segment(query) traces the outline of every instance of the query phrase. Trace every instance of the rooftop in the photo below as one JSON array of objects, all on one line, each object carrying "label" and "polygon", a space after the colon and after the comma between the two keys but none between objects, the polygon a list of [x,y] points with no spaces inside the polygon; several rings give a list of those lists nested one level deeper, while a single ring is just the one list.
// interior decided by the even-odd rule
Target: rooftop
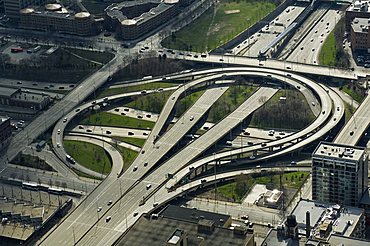
[{"label": "rooftop", "polygon": [[351,26],[354,32],[359,33],[367,33],[369,29],[370,19],[368,18],[354,18],[351,24]]},{"label": "rooftop", "polygon": [[[108,6],[105,10],[108,16],[119,21],[123,25],[129,26],[139,24],[137,23],[145,22],[157,15],[168,10],[168,9],[173,7],[174,4],[178,3],[178,1],[171,1],[149,0],[138,0],[134,1],[126,1],[119,3],[114,3]],[[141,6],[145,7],[149,4],[155,6],[148,11],[146,11],[138,16],[131,18],[129,18],[123,13],[122,9],[134,6]]]},{"label": "rooftop", "polygon": [[6,97],[10,97],[14,94],[20,90],[21,89],[16,88],[0,87],[0,96]]},{"label": "rooftop", "polygon": [[214,226],[224,227],[226,222],[230,219],[229,215],[220,214],[216,213],[193,209],[186,208],[172,205],[168,205],[161,213],[161,216],[172,219],[182,220],[182,221],[198,223],[198,221],[203,220],[207,220],[214,221]]},{"label": "rooftop", "polygon": [[152,219],[142,216],[120,240],[117,245],[121,246],[125,245],[132,246],[140,246],[145,245],[162,246],[169,242],[173,243],[179,241],[179,235],[175,232],[184,231],[187,235],[188,245],[198,245],[203,241],[207,245],[217,246],[232,245],[237,246],[246,245],[246,241],[253,240],[252,234],[246,234],[246,236],[235,234],[231,229],[219,227],[215,227],[212,232],[198,232],[198,224],[194,222],[189,222],[176,219],[159,216],[158,219]]},{"label": "rooftop", "polygon": [[266,236],[262,244],[260,245],[277,246],[304,246],[306,241],[304,238],[300,240],[299,239],[295,239],[283,237],[278,236],[277,230],[275,229],[271,229]]},{"label": "rooftop", "polygon": [[46,15],[60,18],[77,19],[87,18],[91,17],[90,13],[86,12],[86,10],[79,9],[78,5],[77,7],[76,5],[75,9],[69,8],[68,9],[61,4],[59,3],[50,3],[43,6],[29,6],[26,8],[20,10],[20,13],[25,14],[29,14]]},{"label": "rooftop", "polygon": [[328,241],[331,244],[329,245],[338,246],[344,245],[347,246],[366,246],[370,245],[370,242],[361,239],[344,237],[345,236],[336,235],[332,234],[334,235],[331,235]]},{"label": "rooftop", "polygon": [[305,234],[306,212],[309,211],[310,213],[310,224],[313,229],[315,237],[319,237],[321,235],[318,235],[320,229],[323,230],[330,229],[330,224],[332,227],[330,234],[333,233],[340,235],[351,236],[357,224],[362,217],[364,210],[359,208],[351,207],[342,207],[338,205],[321,204],[310,200],[301,200],[296,206],[292,212],[296,217],[298,224],[299,231],[301,234]]},{"label": "rooftop", "polygon": [[369,1],[360,0],[362,1],[357,0],[356,1],[352,1],[354,2],[347,8],[347,11],[358,12],[369,12]]},{"label": "rooftop", "polygon": [[346,161],[360,161],[366,154],[365,148],[359,147],[350,146],[325,142],[320,142],[320,143],[315,150],[313,154],[314,158],[333,158],[340,159]]}]

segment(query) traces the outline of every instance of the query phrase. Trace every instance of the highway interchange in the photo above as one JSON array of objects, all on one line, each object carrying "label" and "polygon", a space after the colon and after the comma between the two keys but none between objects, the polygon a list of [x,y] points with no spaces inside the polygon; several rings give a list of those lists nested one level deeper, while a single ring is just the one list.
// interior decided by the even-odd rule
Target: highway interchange
[{"label": "highway interchange", "polygon": [[[156,204],[160,205],[200,186],[204,183],[199,179],[183,185],[179,183],[192,172],[208,165],[221,164],[223,160],[233,160],[242,157],[239,161],[247,164],[245,171],[234,171],[205,177],[206,183],[211,183],[220,179],[231,178],[242,173],[254,172],[259,169],[275,167],[256,168],[255,162],[269,159],[298,150],[323,137],[339,123],[344,114],[344,103],[336,92],[305,77],[304,74],[322,75],[348,79],[355,79],[366,76],[366,72],[310,65],[301,63],[316,63],[318,50],[311,52],[308,58],[303,58],[298,48],[291,53],[287,61],[282,61],[270,59],[263,61],[253,58],[234,55],[208,55],[202,58],[200,54],[189,52],[187,56],[181,55],[177,51],[167,53],[169,58],[181,59],[226,65],[235,65],[241,67],[212,69],[171,75],[171,80],[194,76],[195,80],[175,88],[169,88],[163,90],[175,90],[164,107],[147,139],[138,157],[126,172],[122,172],[122,158],[109,142],[108,137],[89,137],[77,129],[65,138],[91,142],[102,146],[102,141],[113,160],[113,171],[97,186],[76,181],[81,187],[85,186],[87,193],[91,192],[60,224],[42,239],[41,245],[63,244],[68,245],[102,245],[111,244],[144,213],[152,211]],[[209,109],[234,81],[233,77],[241,75],[272,78],[291,85],[305,95],[316,117],[315,121],[305,129],[265,143],[246,146],[223,152],[219,152],[206,156],[201,155],[243,122],[243,120],[261,106],[277,92],[276,88],[262,86],[235,111],[166,161],[162,159],[190,130],[196,126]],[[4,164],[21,150],[30,151],[26,148],[38,135],[55,125],[52,136],[53,149],[59,158],[59,162],[65,162],[66,153],[63,146],[58,147],[58,143],[63,143],[64,130],[68,123],[80,113],[106,101],[104,98],[82,104],[86,97],[106,82],[107,78],[122,66],[122,58],[127,54],[119,48],[114,59],[100,70],[83,81],[59,102],[41,115],[15,136],[7,153],[1,162],[1,173],[12,172],[12,167]],[[347,124],[342,130],[335,141],[346,144],[356,144],[369,125],[368,111],[370,100],[368,96]],[[172,115],[172,110],[176,102],[186,93],[199,85],[206,86],[207,90],[190,109],[180,117],[169,131],[165,132],[164,127]],[[327,26],[325,18],[333,20],[337,12],[329,10],[323,15],[325,20],[312,29],[298,46],[320,45],[322,39],[311,41],[316,29],[326,32],[334,27],[333,21]],[[108,97],[107,101],[114,101],[143,93],[140,91]],[[150,83],[162,81],[162,77],[150,79]],[[300,8],[290,9],[298,16]],[[104,222],[107,216],[113,216],[109,223]],[[285,167],[286,171],[298,169],[294,167]],[[103,207],[103,212],[97,213],[97,207]],[[69,170],[61,170],[66,177]],[[281,17],[280,21],[287,21],[286,17]],[[172,179],[168,178],[168,174],[175,175]],[[312,107],[314,101],[320,106]],[[113,204],[108,207],[107,203],[112,200]],[[149,90],[145,93],[159,93]],[[68,122],[62,122],[66,116]],[[63,177],[59,177],[63,183]]]}]

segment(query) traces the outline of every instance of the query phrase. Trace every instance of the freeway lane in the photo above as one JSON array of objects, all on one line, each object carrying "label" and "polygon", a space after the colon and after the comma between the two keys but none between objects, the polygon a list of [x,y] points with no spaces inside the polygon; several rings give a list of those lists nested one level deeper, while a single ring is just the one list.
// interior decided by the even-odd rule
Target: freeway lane
[{"label": "freeway lane", "polygon": [[364,100],[347,123],[341,130],[335,139],[334,143],[347,145],[351,145],[353,146],[357,144],[361,138],[363,134],[370,125],[370,118],[369,114],[370,110],[370,95],[368,94]]},{"label": "freeway lane", "polygon": [[[155,170],[139,183],[124,196],[125,205],[123,206],[116,203],[109,211],[106,215],[114,217],[115,215],[127,213],[128,217],[132,217],[138,205],[137,199],[144,196],[149,195],[151,191],[155,189],[166,180],[165,175],[169,172],[175,171],[193,160],[206,150],[210,146],[214,144],[253,112],[261,106],[277,92],[277,89],[262,87],[252,95],[234,111],[220,122],[214,126],[170,159]],[[126,229],[125,224],[120,220],[112,220],[103,228],[92,229],[79,241],[78,245],[90,245],[93,243],[96,245],[104,245],[113,243],[119,234]],[[149,182],[152,186],[151,190],[147,190],[146,186]],[[152,206],[152,203],[147,202],[145,206]],[[180,118],[177,124],[181,122]]]},{"label": "freeway lane", "polygon": [[[71,230],[74,230],[76,234],[80,235],[90,228],[92,224],[87,222],[91,219],[84,217],[78,219],[80,220],[71,220],[70,221],[68,217],[60,227],[67,227]],[[108,196],[100,198],[99,196],[94,202],[99,199],[99,203],[103,204],[108,201],[110,194],[114,194],[118,190],[122,190],[121,180],[129,182],[135,182],[136,179],[124,178],[125,174],[120,180],[113,183],[109,190],[113,190],[110,192],[106,192]],[[121,200],[126,201],[126,197],[136,197],[136,199],[141,196],[146,194],[145,181],[140,184],[136,186],[138,186],[132,193],[131,191],[125,195],[125,199],[121,199],[118,203],[121,207]],[[314,84],[308,87],[312,87],[318,94],[323,96],[320,100],[323,105],[327,105],[326,99],[325,95],[326,95],[325,91],[320,87],[313,83]],[[254,74],[256,74],[256,69],[250,68],[232,68],[236,71],[246,70],[243,72],[235,72],[231,75]],[[57,235],[53,234],[45,240],[45,244],[49,240],[53,241],[64,240],[65,231],[69,230],[61,230],[64,232]],[[259,71],[262,71],[257,75],[262,76],[268,76],[269,73],[280,73],[284,75],[286,74],[281,71],[277,71],[270,69],[258,68]],[[164,175],[171,169],[167,168],[163,168],[161,174],[155,178],[153,184],[158,181],[157,177],[164,179]],[[227,71],[232,71],[232,69],[212,69],[214,70],[202,71],[202,73],[211,73]],[[202,81],[212,80],[221,78],[223,75],[221,72],[221,74],[209,76],[207,79],[203,79]],[[138,201],[134,200],[130,207],[132,208],[131,213],[137,205]],[[285,78],[286,77],[274,75],[275,77],[279,77],[280,80],[284,80]],[[112,212],[114,216],[115,209],[105,214],[112,214]],[[183,162],[180,158],[180,162],[176,162],[176,165]],[[87,204],[91,203],[91,197],[89,202],[87,200]],[[73,242],[71,237],[68,242]],[[76,225],[78,230],[70,229],[72,228],[76,228]],[[125,230],[121,228],[117,231]],[[93,212],[88,215],[94,214],[94,210]],[[206,148],[206,146],[202,146],[200,147]],[[212,127],[211,130],[216,128]],[[195,144],[197,140],[193,142]],[[289,77],[286,78],[289,80]],[[205,135],[201,135],[204,137]],[[205,144],[209,144],[208,142]],[[113,207],[117,206],[117,204]],[[125,194],[125,192],[122,193]],[[126,205],[129,206],[129,204]]]},{"label": "freeway lane", "polygon": [[7,150],[6,156],[3,154],[1,164],[4,163],[7,157],[10,161],[12,159],[38,136],[48,129],[66,113],[73,109],[81,100],[83,100],[93,92],[97,88],[104,84],[111,71],[116,71],[121,63],[118,59],[114,58],[97,72],[87,78],[61,100],[34,120],[13,138]]},{"label": "freeway lane", "polygon": [[[256,58],[252,58],[233,55],[226,54],[226,55],[209,54],[207,57],[201,57],[201,54],[192,52],[188,52],[192,56],[182,56],[177,54],[167,53],[166,54],[168,58],[187,60],[209,63],[227,64],[234,65],[239,65],[251,67],[264,67],[268,68],[273,69],[283,70],[287,72],[294,72],[302,74],[309,74],[325,76],[329,76],[338,78],[351,79],[356,79],[359,77],[366,77],[367,73],[362,71],[354,71],[348,70],[332,67],[321,66],[306,64],[268,59],[265,61],[260,61]],[[196,54],[198,58],[194,57]]]},{"label": "freeway lane", "polygon": [[[117,201],[120,194],[124,194],[149,168],[151,164],[152,166],[180,140],[196,123],[204,113],[206,113],[216,100],[226,91],[227,87],[215,87],[206,91],[182,117],[178,121],[166,134],[164,134],[156,144],[157,148],[154,149],[150,146],[142,149],[147,151],[139,156],[146,155],[146,160],[151,161],[151,163],[147,168],[143,168],[142,161],[138,157],[132,165],[139,165],[135,163],[141,163],[141,167],[133,174],[131,168],[118,179],[120,180],[115,180],[115,185],[105,185],[106,189],[102,188],[105,194],[101,193],[95,200],[83,202],[89,208],[83,211],[76,209],[57,229],[60,233],[57,232],[51,235],[58,235],[63,236],[59,239],[56,239],[52,237],[48,237],[44,243],[48,245],[49,240],[61,240],[59,241],[64,243],[65,237],[64,232],[72,229],[77,239],[81,237],[90,227],[96,220],[96,211],[97,207],[102,206],[110,200]],[[168,116],[172,110],[176,100],[172,100],[173,97],[178,97],[184,92],[184,88],[180,88],[172,94],[166,105],[173,105],[164,108],[156,124],[164,124],[166,120],[161,120],[162,114]],[[115,171],[112,175],[107,176],[115,178]],[[194,120],[190,121],[189,117],[194,116]],[[166,110],[167,114],[163,114],[164,110]],[[78,221],[84,221],[83,224]],[[74,240],[72,238],[68,240]],[[156,128],[161,128],[162,126]]]}]

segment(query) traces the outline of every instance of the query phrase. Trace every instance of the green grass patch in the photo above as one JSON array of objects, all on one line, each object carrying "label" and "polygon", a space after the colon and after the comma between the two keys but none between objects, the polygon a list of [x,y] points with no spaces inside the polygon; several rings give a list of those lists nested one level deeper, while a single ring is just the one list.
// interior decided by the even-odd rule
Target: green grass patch
[{"label": "green grass patch", "polygon": [[340,89],[351,97],[356,101],[359,103],[363,102],[362,101],[365,97],[365,95],[360,93],[357,91],[356,90],[355,86],[352,86],[348,84],[348,85],[341,87]]},{"label": "green grass patch", "polygon": [[115,88],[109,88],[105,90],[98,94],[97,98],[101,98],[113,95],[139,91],[146,90],[151,90],[161,88],[165,88],[172,87],[178,85],[178,83],[162,82],[153,82],[155,83],[150,83],[139,85],[129,86],[131,85],[126,85],[125,87]]},{"label": "green grass patch", "polygon": [[355,111],[355,108],[349,104],[345,102],[344,101],[345,109],[345,123],[347,123],[352,116]]},{"label": "green grass patch", "polygon": [[319,64],[324,65],[330,66],[334,66],[348,68],[350,64],[348,54],[344,52],[343,45],[343,37],[345,30],[345,22],[343,17],[336,25],[334,29],[327,37],[320,51],[319,56]]},{"label": "green grass patch", "polygon": [[96,177],[85,173],[79,170],[73,168],[73,170],[72,168],[73,172],[75,172],[78,176],[86,178],[98,180],[102,180],[102,178]]},{"label": "green grass patch", "polygon": [[143,95],[133,97],[133,101],[130,102],[125,104],[125,106],[145,111],[147,111],[159,114],[164,106],[166,102],[169,97],[173,92],[174,91],[164,91],[166,92],[157,93],[153,94]]},{"label": "green grass patch", "polygon": [[254,24],[276,8],[276,4],[272,1],[268,1],[246,0],[242,1],[236,0],[222,0],[217,4],[208,10],[200,17],[184,28],[163,40],[162,45],[168,48],[201,52],[212,50],[226,42]]},{"label": "green grass patch", "polygon": [[141,148],[145,144],[146,140],[146,139],[135,138],[125,137],[118,136],[114,136],[111,138],[124,142],[134,145]]},{"label": "green grass patch", "polygon": [[108,174],[111,170],[112,164],[108,155],[102,147],[95,145],[90,143],[72,140],[64,140],[63,144],[65,148],[67,153],[73,157],[79,164],[89,169],[99,173]]},{"label": "green grass patch", "polygon": [[217,122],[221,120],[233,111],[251,95],[257,88],[253,86],[240,85],[236,85],[230,87],[215,103],[211,108],[208,116],[207,121],[212,122]]},{"label": "green grass patch", "polygon": [[332,31],[327,37],[320,51],[319,56],[319,62],[321,65],[334,66],[336,65],[336,51],[335,42],[334,31]]},{"label": "green grass patch", "polygon": [[115,114],[106,112],[101,112],[90,115],[81,121],[80,124],[91,125],[105,126],[120,127],[132,128],[141,129],[149,129],[153,128],[155,123],[153,122],[120,115]]},{"label": "green grass patch", "polygon": [[[299,92],[295,90],[283,89],[277,92],[271,99],[253,113],[249,126],[252,126],[262,128],[277,128],[286,129],[299,130],[309,125],[315,118],[307,101],[303,95]],[[280,97],[286,97],[286,100],[280,100],[279,101]]]},{"label": "green grass patch", "polygon": [[44,159],[40,159],[38,156],[34,156],[25,154],[20,154],[18,157],[13,160],[13,163],[16,164],[26,167],[29,167],[43,170],[56,172],[55,171],[49,164],[48,165]]},{"label": "green grass patch", "polygon": [[123,171],[127,170],[127,169],[132,163],[134,161],[138,154],[139,153],[132,150],[119,146],[116,146],[118,151],[119,151],[123,159],[124,163],[123,167]]},{"label": "green grass patch", "polygon": [[[224,185],[217,188],[217,192],[228,198],[232,199],[239,202],[253,186],[255,184],[263,184],[267,185],[271,189],[276,189],[274,188],[280,189],[280,176],[278,175],[263,176],[259,177],[254,177],[251,175],[244,176],[240,176],[236,178],[235,182]],[[284,173],[281,180],[282,184],[285,188],[291,188],[296,189],[300,188],[303,183],[306,179],[309,174],[308,172],[293,172],[289,173]]]},{"label": "green grass patch", "polygon": [[202,90],[194,92],[193,92],[189,95],[187,95],[179,100],[178,101],[176,104],[175,109],[176,114],[175,112],[176,117],[179,117],[187,110],[202,96],[205,91],[206,90]]}]

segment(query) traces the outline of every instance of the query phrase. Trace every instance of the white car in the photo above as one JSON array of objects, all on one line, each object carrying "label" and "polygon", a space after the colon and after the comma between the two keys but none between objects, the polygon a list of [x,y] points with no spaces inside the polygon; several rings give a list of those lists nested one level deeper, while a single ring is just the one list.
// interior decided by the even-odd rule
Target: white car
[{"label": "white car", "polygon": [[98,207],[97,212],[98,212],[102,211],[102,207]]},{"label": "white car", "polygon": [[147,184],[146,187],[147,191],[148,190],[150,189],[152,185],[151,184]]}]

